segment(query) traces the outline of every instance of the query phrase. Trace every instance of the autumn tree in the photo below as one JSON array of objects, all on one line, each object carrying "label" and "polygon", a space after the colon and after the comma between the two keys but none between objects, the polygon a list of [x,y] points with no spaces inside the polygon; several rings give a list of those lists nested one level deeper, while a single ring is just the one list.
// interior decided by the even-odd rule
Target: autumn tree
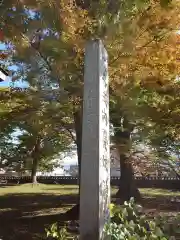
[{"label": "autumn tree", "polygon": [[[8,91],[6,92],[3,91],[3,100],[1,100],[1,104],[6,107],[1,114],[1,125],[4,129],[2,133],[5,137],[7,133],[12,134],[12,131],[16,130],[20,131],[17,137],[12,161],[16,159],[21,162],[25,165],[31,166],[32,172],[32,182],[35,183],[36,181],[36,175],[39,164],[59,153],[65,151],[70,147],[72,140],[71,136],[64,126],[64,124],[68,122],[63,120],[68,118],[66,112],[64,112],[65,106],[63,106],[59,103],[47,100],[45,96],[39,91],[37,91],[30,88],[18,91],[19,90],[15,89],[11,90],[10,99]],[[52,164],[50,160],[48,164]],[[10,129],[8,133],[8,128]],[[6,141],[3,143],[6,144]]]},{"label": "autumn tree", "polygon": [[[166,6],[161,6],[165,1],[118,1],[114,2],[94,1],[84,3],[71,1],[50,2],[42,3],[23,0],[20,4],[18,8],[14,10],[8,8],[8,11],[13,11],[13,15],[6,19],[7,27],[4,29],[7,40],[13,42],[15,49],[15,55],[20,57],[17,62],[26,68],[26,74],[32,74],[31,67],[33,66],[28,64],[30,59],[41,59],[46,70],[46,75],[48,79],[47,83],[54,84],[62,91],[66,91],[67,95],[71,98],[71,102],[76,138],[79,168],[81,161],[82,89],[83,85],[84,45],[87,40],[99,37],[103,39],[109,54],[110,87],[120,106],[116,106],[117,115],[115,119],[111,118],[112,123],[116,132],[116,142],[117,146],[121,145],[122,140],[124,145],[124,156],[122,172],[127,172],[130,180],[123,183],[129,186],[133,184],[133,172],[128,156],[130,149],[130,137],[134,129],[137,129],[138,124],[142,125],[146,123],[148,116],[147,111],[142,112],[144,104],[139,107],[140,101],[143,97],[167,86],[173,77],[178,75],[178,64],[175,64],[178,51],[175,44],[175,31],[177,30],[179,19],[179,5],[178,1],[172,1],[170,7]],[[19,12],[25,12],[25,8],[32,11],[30,15],[28,10],[19,23]],[[121,129],[121,135],[126,135],[125,145],[117,129]],[[127,194],[132,195],[136,187],[130,188],[126,186],[126,190],[133,188],[134,190]],[[132,91],[128,91],[128,86],[132,86]],[[121,156],[123,150],[119,148]],[[36,84],[32,77],[33,84]],[[121,114],[119,118],[117,114]]]}]

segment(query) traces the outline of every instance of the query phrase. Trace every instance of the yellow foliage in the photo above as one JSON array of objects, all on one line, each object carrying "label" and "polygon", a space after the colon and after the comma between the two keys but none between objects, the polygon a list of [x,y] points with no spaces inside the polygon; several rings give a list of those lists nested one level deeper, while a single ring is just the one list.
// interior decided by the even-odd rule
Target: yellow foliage
[{"label": "yellow foliage", "polygon": [[[133,22],[130,22],[128,28],[135,27],[135,30],[131,36],[125,37],[131,39],[129,49],[131,50],[125,54],[123,44],[119,47],[113,49],[109,49],[109,51],[113,51],[113,56],[110,62],[110,78],[115,88],[119,85],[118,90],[125,84],[125,81],[134,81],[147,87],[158,88],[170,83],[172,79],[180,74],[180,68],[179,61],[176,60],[180,52],[178,41],[177,28],[178,30],[180,19],[180,5],[179,1],[173,1],[171,8],[167,8],[163,9],[159,6],[158,1],[152,1],[149,10],[143,12],[134,18]],[[159,85],[158,81],[162,81]]]}]

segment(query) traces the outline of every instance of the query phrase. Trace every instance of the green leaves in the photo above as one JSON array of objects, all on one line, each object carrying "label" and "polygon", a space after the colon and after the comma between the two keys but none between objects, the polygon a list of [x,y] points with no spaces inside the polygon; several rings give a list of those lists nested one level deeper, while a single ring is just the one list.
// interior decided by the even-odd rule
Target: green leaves
[{"label": "green leaves", "polygon": [[31,170],[32,162],[34,156],[33,152],[38,138],[40,143],[36,152],[36,156],[38,159],[39,168],[43,171],[53,170],[56,164],[53,160],[54,156],[69,149],[72,142],[71,130],[67,130],[65,125],[70,126],[72,121],[71,117],[73,113],[69,114],[66,104],[62,105],[56,101],[49,101],[46,98],[48,92],[42,91],[38,92],[30,89],[26,90],[21,89],[20,93],[15,88],[12,92],[10,89],[8,95],[1,95],[1,101],[4,108],[0,113],[1,116],[0,121],[3,131],[1,131],[1,151],[7,143],[6,138],[14,132],[18,132],[16,142],[11,144],[15,146],[6,150],[4,156],[8,161],[7,165],[12,165],[12,161],[16,167],[21,162],[21,169]]},{"label": "green leaves", "polygon": [[[171,0],[141,0],[91,1],[93,5],[83,2],[73,5],[71,0],[51,1],[3,1],[3,7],[0,11],[5,40],[8,40],[13,47],[12,57],[6,65],[13,64],[20,66],[17,75],[20,79],[25,79],[33,90],[25,93],[11,94],[10,98],[3,96],[0,105],[0,120],[1,126],[10,129],[18,126],[31,134],[40,136],[42,141],[41,148],[43,152],[42,157],[47,157],[64,148],[65,144],[69,144],[69,138],[74,129],[72,112],[81,109],[82,104],[84,53],[84,45],[90,38],[101,37],[108,51],[109,57],[109,63],[110,87],[115,90],[110,103],[111,123],[115,126],[116,131],[123,131],[122,122],[127,119],[129,131],[136,130],[138,135],[143,134],[144,139],[149,137],[147,133],[151,133],[152,128],[159,133],[167,131],[176,140],[179,135],[179,104],[175,99],[179,99],[177,85],[171,80],[180,74],[180,68],[177,59],[179,55],[179,48],[173,30],[179,28],[179,12],[180,6],[177,0],[173,1],[172,8],[164,8],[170,5]],[[38,28],[44,33],[37,49],[32,46],[31,40]],[[131,143],[127,142],[125,149],[130,150]],[[53,89],[54,85],[57,91],[55,95]],[[63,89],[66,89],[66,94],[62,94]],[[119,139],[116,139],[117,147],[119,144]],[[165,100],[165,95],[171,96]],[[12,5],[18,7],[12,9]],[[62,130],[62,135],[58,134]],[[27,9],[31,11],[30,15]],[[169,112],[170,108],[174,110]]]},{"label": "green leaves", "polygon": [[[147,217],[149,216],[143,214],[140,206],[136,205],[133,198],[128,202],[125,202],[123,206],[119,207],[120,206],[112,205],[112,203],[110,207],[111,215],[111,223],[110,223],[106,225],[104,230],[107,235],[111,237],[112,240],[119,240],[123,239],[130,240],[137,240],[141,239],[146,240],[167,240],[172,238],[171,233],[172,235],[172,231],[165,226],[169,223],[163,218],[158,217],[151,220],[152,219]],[[172,224],[176,226],[175,220]],[[176,230],[174,230],[173,234],[176,234]]]},{"label": "green leaves", "polygon": [[135,4],[138,9],[141,9],[149,5],[150,4],[150,0],[135,0]]},{"label": "green leaves", "polygon": [[172,1],[173,0],[160,0],[160,3],[162,7],[168,7]]},{"label": "green leaves", "polygon": [[53,237],[55,239],[62,240],[66,240],[68,235],[68,234],[65,228],[63,228],[59,230],[58,227],[57,223],[55,223],[51,225],[49,229],[45,229],[47,236],[48,237]]},{"label": "green leaves", "polygon": [[69,239],[74,240],[78,239],[75,237],[70,236],[70,235],[67,231],[65,227],[63,228],[59,228],[58,224],[56,223],[53,224],[48,228],[45,229],[46,233],[46,234],[48,238],[51,237],[54,239],[61,240],[69,240],[67,239],[71,240]]}]

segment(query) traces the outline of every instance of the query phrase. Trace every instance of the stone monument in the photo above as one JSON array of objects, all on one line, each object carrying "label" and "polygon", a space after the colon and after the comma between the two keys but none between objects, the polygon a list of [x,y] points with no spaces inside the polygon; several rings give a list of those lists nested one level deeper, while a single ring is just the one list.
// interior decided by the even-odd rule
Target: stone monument
[{"label": "stone monument", "polygon": [[106,239],[103,229],[105,224],[109,221],[110,187],[110,155],[109,132],[109,96],[108,73],[108,55],[101,41],[102,40],[93,40],[88,43],[85,50],[85,59],[84,82],[84,91],[83,114],[82,149],[81,177],[80,212],[80,240],[102,240]]}]

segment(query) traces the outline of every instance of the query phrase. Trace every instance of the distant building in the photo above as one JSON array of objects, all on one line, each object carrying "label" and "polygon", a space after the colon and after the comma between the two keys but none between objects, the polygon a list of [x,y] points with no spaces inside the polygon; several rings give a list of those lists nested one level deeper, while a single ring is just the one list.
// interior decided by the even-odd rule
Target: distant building
[{"label": "distant building", "polygon": [[68,172],[70,176],[77,177],[78,175],[78,165],[70,165],[69,170],[66,171]]},{"label": "distant building", "polygon": [[120,164],[119,151],[118,153],[117,149],[112,149],[111,152],[111,167],[110,171],[111,177],[120,177]]},{"label": "distant building", "polygon": [[6,171],[2,168],[0,168],[0,174],[5,174]]},{"label": "distant building", "polygon": [[0,67],[0,82],[1,82],[5,81],[8,76],[8,72],[4,70],[4,69]]},{"label": "distant building", "polygon": [[[120,170],[119,155],[116,149],[112,149],[114,150],[111,150],[111,167],[110,171],[111,177],[120,177]],[[78,175],[78,165],[76,164],[71,164],[69,170],[66,171],[68,172],[70,176],[77,177]]]}]

